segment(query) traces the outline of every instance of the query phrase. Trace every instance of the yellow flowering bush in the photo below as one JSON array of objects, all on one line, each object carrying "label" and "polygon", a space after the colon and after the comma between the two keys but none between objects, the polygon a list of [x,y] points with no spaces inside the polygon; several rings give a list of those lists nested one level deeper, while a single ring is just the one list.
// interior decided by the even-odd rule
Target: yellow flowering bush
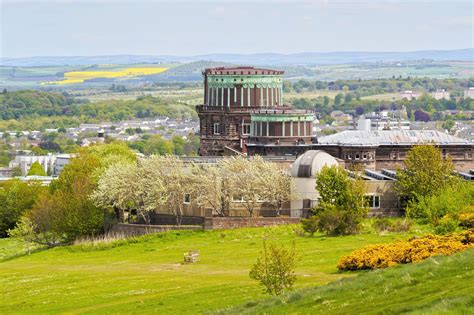
[{"label": "yellow flowering bush", "polygon": [[470,212],[468,213],[461,213],[459,216],[459,225],[464,228],[474,228],[474,212]]},{"label": "yellow flowering bush", "polygon": [[451,255],[455,253],[469,248],[474,247],[474,231],[470,230],[460,234],[455,234],[444,236],[433,235],[429,234],[420,238],[413,238],[407,241],[399,241],[394,243],[369,245],[355,251],[348,255],[341,258],[337,265],[338,269],[343,271],[350,270],[376,269],[390,267],[400,263],[409,263],[422,261],[432,256],[439,255]]}]

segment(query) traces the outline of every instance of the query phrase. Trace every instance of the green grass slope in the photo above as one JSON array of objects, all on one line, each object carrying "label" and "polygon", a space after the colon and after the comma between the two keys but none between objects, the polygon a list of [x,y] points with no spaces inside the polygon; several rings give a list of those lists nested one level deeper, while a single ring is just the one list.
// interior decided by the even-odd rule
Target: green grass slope
[{"label": "green grass slope", "polygon": [[310,289],[303,289],[292,293],[288,299],[288,303],[282,304],[280,300],[274,299],[257,302],[249,302],[244,306],[221,312],[228,314],[370,314],[472,314],[474,307],[474,250],[469,250],[449,257],[443,256],[438,256],[418,264],[400,265],[392,268],[364,273],[355,278],[339,280],[331,284]]},{"label": "green grass slope", "polygon": [[[166,314],[201,313],[240,305],[252,300],[266,298],[258,284],[249,278],[248,273],[262,247],[262,240],[289,245],[294,242],[303,257],[297,269],[297,288],[306,288],[324,284],[356,275],[353,273],[338,273],[336,266],[339,257],[367,244],[391,242],[395,240],[408,238],[409,234],[397,234],[379,235],[372,233],[341,237],[300,237],[293,232],[294,226],[244,229],[226,231],[196,232],[189,231],[171,232],[147,236],[131,241],[122,241],[94,248],[86,246],[72,246],[35,252],[30,255],[14,255],[8,239],[0,243],[5,248],[0,263],[0,314],[64,313],[77,314],[105,314],[155,313]],[[201,262],[183,265],[183,253],[192,249],[201,250]]]}]

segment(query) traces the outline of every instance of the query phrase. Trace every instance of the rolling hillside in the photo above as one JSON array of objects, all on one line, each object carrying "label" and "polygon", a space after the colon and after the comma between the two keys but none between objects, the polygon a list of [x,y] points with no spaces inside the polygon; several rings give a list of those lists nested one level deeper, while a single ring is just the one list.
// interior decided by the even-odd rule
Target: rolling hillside
[{"label": "rolling hillside", "polygon": [[472,265],[474,258],[474,249],[449,257],[439,256],[419,264],[402,265],[383,270],[364,273],[355,278],[339,280],[328,285],[296,291],[290,295],[287,304],[282,304],[280,300],[274,299],[263,301],[249,302],[245,305],[234,309],[222,311],[223,314],[471,314],[474,307],[474,269]]},{"label": "rolling hillside", "polygon": [[[265,299],[261,286],[249,278],[248,273],[262,248],[263,239],[288,246],[294,242],[297,250],[303,257],[297,268],[297,288],[309,288],[349,277],[354,277],[358,273],[338,273],[336,265],[340,257],[367,244],[392,242],[397,239],[405,239],[417,233],[379,235],[371,233],[342,237],[328,237],[320,235],[313,237],[298,237],[293,230],[296,226],[282,226],[270,228],[253,228],[222,231],[196,232],[188,231],[170,232],[146,236],[128,241],[120,241],[96,246],[88,245],[78,245],[35,252],[30,255],[14,252],[22,247],[12,240],[0,239],[0,269],[0,288],[5,288],[0,295],[0,313],[5,314],[14,310],[17,314],[46,313],[86,313],[90,314],[119,313],[155,313],[166,314],[199,313],[237,306],[252,300]],[[193,264],[182,264],[184,253],[192,249],[200,250],[200,262]]]}]

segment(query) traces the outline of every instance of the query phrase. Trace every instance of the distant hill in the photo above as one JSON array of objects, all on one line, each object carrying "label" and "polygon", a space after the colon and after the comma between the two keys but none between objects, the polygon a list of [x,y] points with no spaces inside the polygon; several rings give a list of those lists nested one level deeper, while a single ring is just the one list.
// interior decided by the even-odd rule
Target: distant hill
[{"label": "distant hill", "polygon": [[[238,66],[246,63],[238,63],[218,62],[201,60],[199,61],[192,62],[174,67],[165,72],[155,75],[151,75],[133,79],[133,82],[142,81],[151,82],[181,82],[202,81],[202,70],[208,68],[226,66]],[[286,78],[309,77],[317,75],[317,71],[302,67],[276,65],[278,66],[272,66],[272,68],[284,70]]]},{"label": "distant hill", "polygon": [[431,60],[438,61],[474,61],[474,48],[450,50],[431,50],[404,52],[309,52],[290,54],[264,53],[256,54],[211,54],[192,56],[154,55],[121,55],[99,56],[52,56],[36,57],[14,58],[0,58],[0,65],[7,66],[19,66],[24,67],[41,66],[108,64],[162,63],[169,63],[173,62],[189,63],[203,60],[221,63],[292,66],[301,65],[323,65],[353,63],[388,61]]}]

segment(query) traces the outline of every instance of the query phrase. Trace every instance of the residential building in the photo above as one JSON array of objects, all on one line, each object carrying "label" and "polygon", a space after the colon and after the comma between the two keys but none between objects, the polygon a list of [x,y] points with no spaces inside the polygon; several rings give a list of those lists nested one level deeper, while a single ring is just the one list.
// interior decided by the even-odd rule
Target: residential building
[{"label": "residential building", "polygon": [[436,99],[438,100],[445,99],[450,99],[450,93],[444,89],[439,89],[436,91],[431,93],[431,96]]},{"label": "residential building", "polygon": [[67,154],[63,154],[57,155],[53,154],[49,154],[44,156],[24,155],[19,155],[15,156],[14,160],[10,161],[9,168],[13,168],[17,167],[20,169],[22,176],[26,176],[31,166],[34,162],[38,162],[42,167],[46,174],[50,174],[54,176],[59,176],[61,171],[68,162],[72,155]]},{"label": "residential building", "polygon": [[469,98],[467,97],[474,99],[474,87],[469,87],[469,88],[464,90],[464,98]]}]

